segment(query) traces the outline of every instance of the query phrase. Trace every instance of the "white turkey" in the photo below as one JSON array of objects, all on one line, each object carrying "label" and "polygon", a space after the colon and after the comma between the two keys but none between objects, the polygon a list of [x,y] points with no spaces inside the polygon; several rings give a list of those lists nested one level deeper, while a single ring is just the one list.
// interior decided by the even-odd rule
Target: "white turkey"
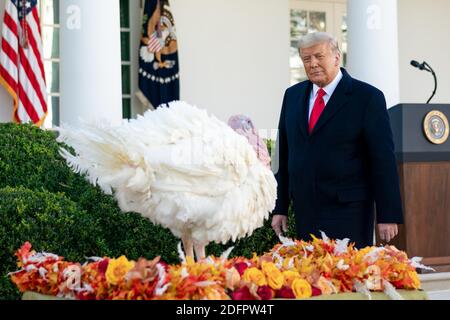
[{"label": "white turkey", "polygon": [[[205,247],[209,242],[224,243],[251,235],[255,229],[261,227],[275,206],[276,196],[276,181],[270,168],[258,159],[257,153],[245,137],[237,133],[229,126],[203,110],[183,102],[173,102],[167,107],[162,107],[116,126],[99,122],[93,123],[84,122],[77,127],[64,126],[58,129],[60,142],[64,142],[75,150],[75,155],[62,148],[61,153],[71,168],[78,173],[85,174],[90,183],[97,185],[107,194],[114,194],[122,211],[139,213],[153,222],[169,229],[176,237],[181,238],[187,255],[200,259],[205,257]],[[234,128],[239,131],[240,124],[246,124],[246,118],[239,117],[243,122],[234,121]]]}]

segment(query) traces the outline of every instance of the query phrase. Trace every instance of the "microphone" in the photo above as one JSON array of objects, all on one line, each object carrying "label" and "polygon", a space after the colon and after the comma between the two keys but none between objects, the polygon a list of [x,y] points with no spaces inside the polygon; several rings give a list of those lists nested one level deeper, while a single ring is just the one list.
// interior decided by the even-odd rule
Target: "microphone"
[{"label": "microphone", "polygon": [[428,99],[427,104],[429,103],[434,96],[436,92],[437,88],[437,79],[436,75],[434,71],[428,63],[424,61],[423,63],[420,63],[415,60],[413,60],[409,63],[413,66],[419,69],[420,70],[424,70],[429,72],[432,73],[434,80],[434,90],[430,98]]},{"label": "microphone", "polygon": [[422,64],[416,61],[417,60],[413,60],[409,63],[413,66],[421,70],[425,70],[424,69],[426,70],[425,63],[424,61]]}]

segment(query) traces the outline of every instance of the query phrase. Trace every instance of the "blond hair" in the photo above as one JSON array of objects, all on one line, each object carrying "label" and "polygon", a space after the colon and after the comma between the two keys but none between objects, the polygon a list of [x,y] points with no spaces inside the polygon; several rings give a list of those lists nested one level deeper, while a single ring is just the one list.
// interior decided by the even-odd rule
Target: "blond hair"
[{"label": "blond hair", "polygon": [[298,42],[298,47],[299,51],[304,48],[308,48],[314,45],[325,42],[329,43],[331,48],[333,52],[338,53],[340,53],[339,45],[337,40],[333,35],[326,32],[313,32],[315,33],[310,33],[302,37]]}]

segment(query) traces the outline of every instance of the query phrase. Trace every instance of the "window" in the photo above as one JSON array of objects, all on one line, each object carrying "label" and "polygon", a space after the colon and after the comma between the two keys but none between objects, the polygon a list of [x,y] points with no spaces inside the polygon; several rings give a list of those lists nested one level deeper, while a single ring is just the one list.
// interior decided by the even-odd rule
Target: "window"
[{"label": "window", "polygon": [[40,0],[39,5],[41,28],[43,44],[43,52],[44,67],[47,86],[47,91],[48,115],[44,125],[47,129],[60,124],[60,81],[59,74],[60,60],[60,41],[59,0]]},{"label": "window", "polygon": [[131,37],[130,14],[130,7],[129,0],[120,0],[120,15],[121,37],[121,49],[122,71],[122,103],[123,119],[130,119],[132,115],[131,112],[131,105],[132,101],[131,90]]}]

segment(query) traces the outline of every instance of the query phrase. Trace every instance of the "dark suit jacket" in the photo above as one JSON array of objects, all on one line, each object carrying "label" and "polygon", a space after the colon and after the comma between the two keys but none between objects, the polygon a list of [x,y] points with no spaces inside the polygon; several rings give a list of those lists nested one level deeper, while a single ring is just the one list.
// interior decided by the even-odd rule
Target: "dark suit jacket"
[{"label": "dark suit jacket", "polygon": [[383,93],[374,87],[350,77],[343,68],[343,77],[326,106],[311,135],[308,134],[308,116],[309,100],[312,84],[309,80],[293,86],[286,91],[280,116],[278,145],[279,167],[276,177],[278,184],[278,197],[274,214],[287,214],[290,200],[293,200],[296,222],[296,228],[299,238],[308,240],[310,234],[318,235],[322,230],[331,238],[348,238],[359,247],[373,244],[374,208],[375,201],[377,223],[402,223],[402,210],[397,169],[391,128]]}]

